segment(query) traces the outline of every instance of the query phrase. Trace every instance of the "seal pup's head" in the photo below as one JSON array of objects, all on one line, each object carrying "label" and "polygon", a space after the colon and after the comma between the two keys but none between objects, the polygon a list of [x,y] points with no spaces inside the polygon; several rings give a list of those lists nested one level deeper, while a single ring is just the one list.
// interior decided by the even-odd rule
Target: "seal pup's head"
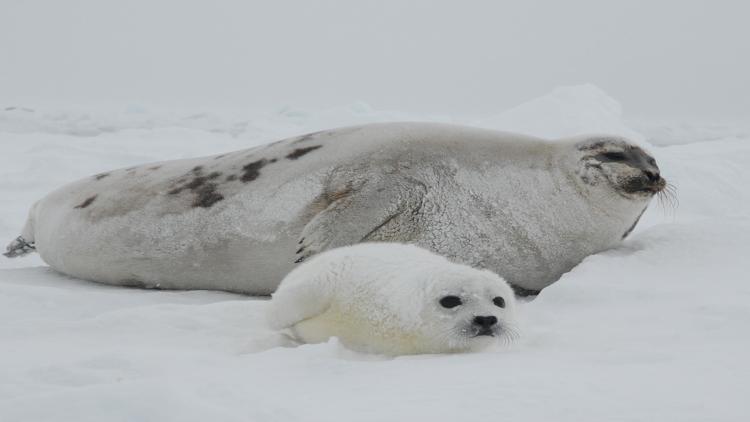
[{"label": "seal pup's head", "polygon": [[590,136],[579,140],[574,144],[578,154],[578,173],[585,184],[595,186],[607,186],[623,198],[635,200],[649,200],[653,196],[663,191],[667,185],[654,158],[639,146],[625,138],[613,136]]},{"label": "seal pup's head", "polygon": [[467,268],[467,271],[446,271],[432,278],[427,284],[426,303],[422,311],[421,318],[424,324],[423,330],[427,336],[436,341],[435,348],[443,348],[442,352],[466,352],[477,351],[498,343],[507,343],[517,336],[515,295],[509,285],[497,275],[491,272]]}]

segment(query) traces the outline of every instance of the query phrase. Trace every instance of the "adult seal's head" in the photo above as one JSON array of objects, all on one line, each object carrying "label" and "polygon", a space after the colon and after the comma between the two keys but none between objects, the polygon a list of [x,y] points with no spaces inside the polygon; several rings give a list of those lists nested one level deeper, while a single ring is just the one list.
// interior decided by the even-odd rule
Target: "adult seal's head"
[{"label": "adult seal's head", "polygon": [[661,176],[659,168],[654,158],[638,146],[624,138],[607,136],[590,136],[574,141],[575,155],[578,165],[578,175],[583,183],[593,187],[597,187],[606,195],[618,195],[629,200],[641,202],[649,201],[652,196],[664,190],[667,182]]},{"label": "adult seal's head", "polygon": [[274,295],[269,308],[268,321],[273,328],[288,331],[298,342],[317,343],[336,337],[346,346],[356,351],[393,355],[429,353],[472,352],[514,338],[516,331],[514,295],[507,283],[494,273],[453,263],[442,257],[415,246],[390,243],[364,244],[331,250],[318,255],[294,270],[284,279]]}]

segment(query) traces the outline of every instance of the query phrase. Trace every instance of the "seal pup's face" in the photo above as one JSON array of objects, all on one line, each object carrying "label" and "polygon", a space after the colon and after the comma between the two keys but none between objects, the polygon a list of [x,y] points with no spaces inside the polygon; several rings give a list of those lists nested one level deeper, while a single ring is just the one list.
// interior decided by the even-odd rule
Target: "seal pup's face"
[{"label": "seal pup's face", "polygon": [[433,282],[433,286],[427,298],[430,303],[425,307],[422,317],[436,341],[442,343],[440,347],[456,352],[480,350],[499,342],[508,342],[517,336],[515,317],[515,296],[507,283],[498,276],[487,271],[478,271],[474,274],[442,274],[439,280]]},{"label": "seal pup's face", "polygon": [[654,158],[647,153],[641,148],[624,138],[614,137],[595,137],[583,140],[575,145],[580,154],[579,163],[579,174],[584,183],[591,185],[600,185],[605,183],[621,196],[630,199],[649,199],[654,195],[664,190],[667,184],[665,179],[661,177],[659,169]]}]

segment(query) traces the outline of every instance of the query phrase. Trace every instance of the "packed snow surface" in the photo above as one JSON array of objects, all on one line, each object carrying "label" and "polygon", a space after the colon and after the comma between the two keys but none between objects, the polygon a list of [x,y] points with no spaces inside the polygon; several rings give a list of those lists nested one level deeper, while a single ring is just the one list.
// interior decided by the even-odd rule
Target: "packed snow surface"
[{"label": "packed snow surface", "polygon": [[375,121],[425,120],[461,123],[552,137],[589,132],[610,132],[630,136],[649,145],[668,181],[677,187],[679,203],[654,201],[635,231],[620,247],[588,258],[533,301],[519,304],[523,336],[514,346],[475,354],[431,355],[391,358],[353,353],[334,342],[285,349],[264,323],[266,300],[218,292],[167,292],[110,287],[65,277],[46,267],[37,256],[0,261],[0,421],[383,421],[414,420],[437,421],[478,420],[546,421],[742,421],[750,414],[747,388],[750,377],[750,167],[750,138],[747,123],[627,122],[618,103],[593,86],[563,88],[498,115],[470,120],[372,110],[365,103],[316,112],[288,109],[269,112],[235,110],[167,112],[134,105],[118,111],[92,108],[49,109],[23,104],[3,104],[0,113],[0,238],[8,242],[17,236],[32,202],[66,182],[107,170],[153,161],[198,156],[240,149],[313,130]]}]

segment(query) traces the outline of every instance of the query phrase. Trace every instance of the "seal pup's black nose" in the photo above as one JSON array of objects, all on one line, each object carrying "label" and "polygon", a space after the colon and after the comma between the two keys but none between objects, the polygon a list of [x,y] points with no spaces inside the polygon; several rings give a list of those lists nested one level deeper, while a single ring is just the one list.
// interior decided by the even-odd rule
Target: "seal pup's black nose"
[{"label": "seal pup's black nose", "polygon": [[499,320],[494,316],[476,316],[473,321],[474,324],[479,326],[485,329],[489,328],[496,324]]}]

